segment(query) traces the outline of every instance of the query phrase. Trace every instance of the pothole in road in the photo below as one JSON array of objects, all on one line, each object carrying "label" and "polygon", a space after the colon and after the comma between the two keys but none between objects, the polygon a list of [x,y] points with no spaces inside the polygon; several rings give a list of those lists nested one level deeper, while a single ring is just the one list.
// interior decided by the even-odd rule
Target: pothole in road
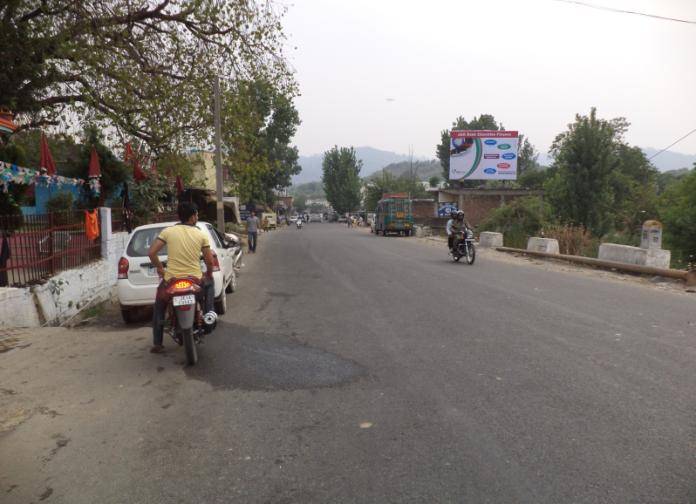
[{"label": "pothole in road", "polygon": [[217,388],[236,388],[248,390],[289,390],[330,387],[351,382],[365,373],[364,368],[354,362],[324,350],[288,340],[284,338],[254,333],[245,327],[221,322],[199,351],[199,361],[196,366],[184,368],[189,377],[207,382]]}]

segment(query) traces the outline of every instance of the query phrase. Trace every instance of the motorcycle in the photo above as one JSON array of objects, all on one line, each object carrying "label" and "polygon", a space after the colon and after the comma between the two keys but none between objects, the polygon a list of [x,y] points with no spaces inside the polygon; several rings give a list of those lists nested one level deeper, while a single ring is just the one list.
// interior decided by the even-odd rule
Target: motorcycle
[{"label": "motorcycle", "polygon": [[451,252],[452,258],[456,263],[463,257],[469,266],[474,263],[476,254],[474,243],[474,235],[471,229],[466,228],[458,233],[458,235],[454,242]]},{"label": "motorcycle", "polygon": [[303,225],[303,220],[299,218],[298,218],[296,222],[296,226],[297,230],[301,230]]},{"label": "motorcycle", "polygon": [[167,315],[165,320],[169,321],[167,328],[169,333],[177,344],[184,347],[186,356],[187,365],[195,365],[198,359],[196,345],[201,343],[204,334],[211,332],[216,323],[217,315],[214,311],[203,314],[202,303],[202,287],[199,279],[189,276],[171,279],[166,286],[164,293],[167,306]]}]

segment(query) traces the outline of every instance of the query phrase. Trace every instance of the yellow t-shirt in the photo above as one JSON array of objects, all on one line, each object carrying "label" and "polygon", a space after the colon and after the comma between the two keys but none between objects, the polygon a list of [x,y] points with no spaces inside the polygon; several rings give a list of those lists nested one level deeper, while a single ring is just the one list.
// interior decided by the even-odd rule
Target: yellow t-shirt
[{"label": "yellow t-shirt", "polygon": [[208,236],[204,232],[194,225],[178,224],[163,229],[157,237],[166,243],[168,256],[164,279],[167,281],[174,277],[185,276],[189,275],[198,278],[202,277],[202,273],[200,265],[200,257],[203,248],[210,247],[210,242]]}]

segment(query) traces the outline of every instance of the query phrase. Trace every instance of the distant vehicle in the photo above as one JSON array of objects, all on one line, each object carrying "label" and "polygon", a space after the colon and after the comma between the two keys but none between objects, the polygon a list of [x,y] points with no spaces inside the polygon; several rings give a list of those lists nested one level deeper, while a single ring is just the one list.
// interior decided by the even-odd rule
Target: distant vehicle
[{"label": "distant vehicle", "polygon": [[270,212],[263,212],[261,218],[262,226],[266,229],[277,229],[277,214]]},{"label": "distant vehicle", "polygon": [[[178,222],[168,222],[139,226],[133,231],[123,254],[118,264],[117,294],[124,322],[130,323],[135,321],[134,308],[154,305],[156,290],[161,280],[148,256],[149,248],[161,231]],[[236,291],[237,281],[234,266],[241,256],[240,252],[241,246],[222,235],[208,222],[199,221],[196,226],[208,235],[213,253],[214,265],[213,278],[214,282],[215,310],[219,315],[225,314],[227,307],[226,292]],[[160,260],[166,268],[167,256],[166,246],[160,250]],[[205,273],[205,265],[201,259],[201,268]]]},{"label": "distant vehicle", "polygon": [[411,200],[403,197],[386,197],[379,201],[376,209],[374,231],[376,235],[382,234],[385,237],[388,233],[409,236],[413,233],[413,220]]},{"label": "distant vehicle", "polygon": [[323,222],[323,218],[321,214],[316,213],[312,213],[309,218],[309,222]]},{"label": "distant vehicle", "polygon": [[339,215],[337,219],[337,222],[342,223],[346,223],[348,219],[347,218],[345,215]]}]

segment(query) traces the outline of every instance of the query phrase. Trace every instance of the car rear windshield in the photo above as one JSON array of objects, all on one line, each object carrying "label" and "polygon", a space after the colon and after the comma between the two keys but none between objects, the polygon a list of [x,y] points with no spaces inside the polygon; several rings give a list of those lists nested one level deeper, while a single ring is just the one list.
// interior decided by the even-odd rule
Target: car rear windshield
[{"label": "car rear windshield", "polygon": [[[148,255],[148,250],[159,234],[165,227],[158,227],[156,228],[148,228],[135,231],[133,236],[128,245],[127,251],[127,255],[131,257],[144,257]],[[167,246],[166,245],[159,251],[158,255],[167,255]]]}]

